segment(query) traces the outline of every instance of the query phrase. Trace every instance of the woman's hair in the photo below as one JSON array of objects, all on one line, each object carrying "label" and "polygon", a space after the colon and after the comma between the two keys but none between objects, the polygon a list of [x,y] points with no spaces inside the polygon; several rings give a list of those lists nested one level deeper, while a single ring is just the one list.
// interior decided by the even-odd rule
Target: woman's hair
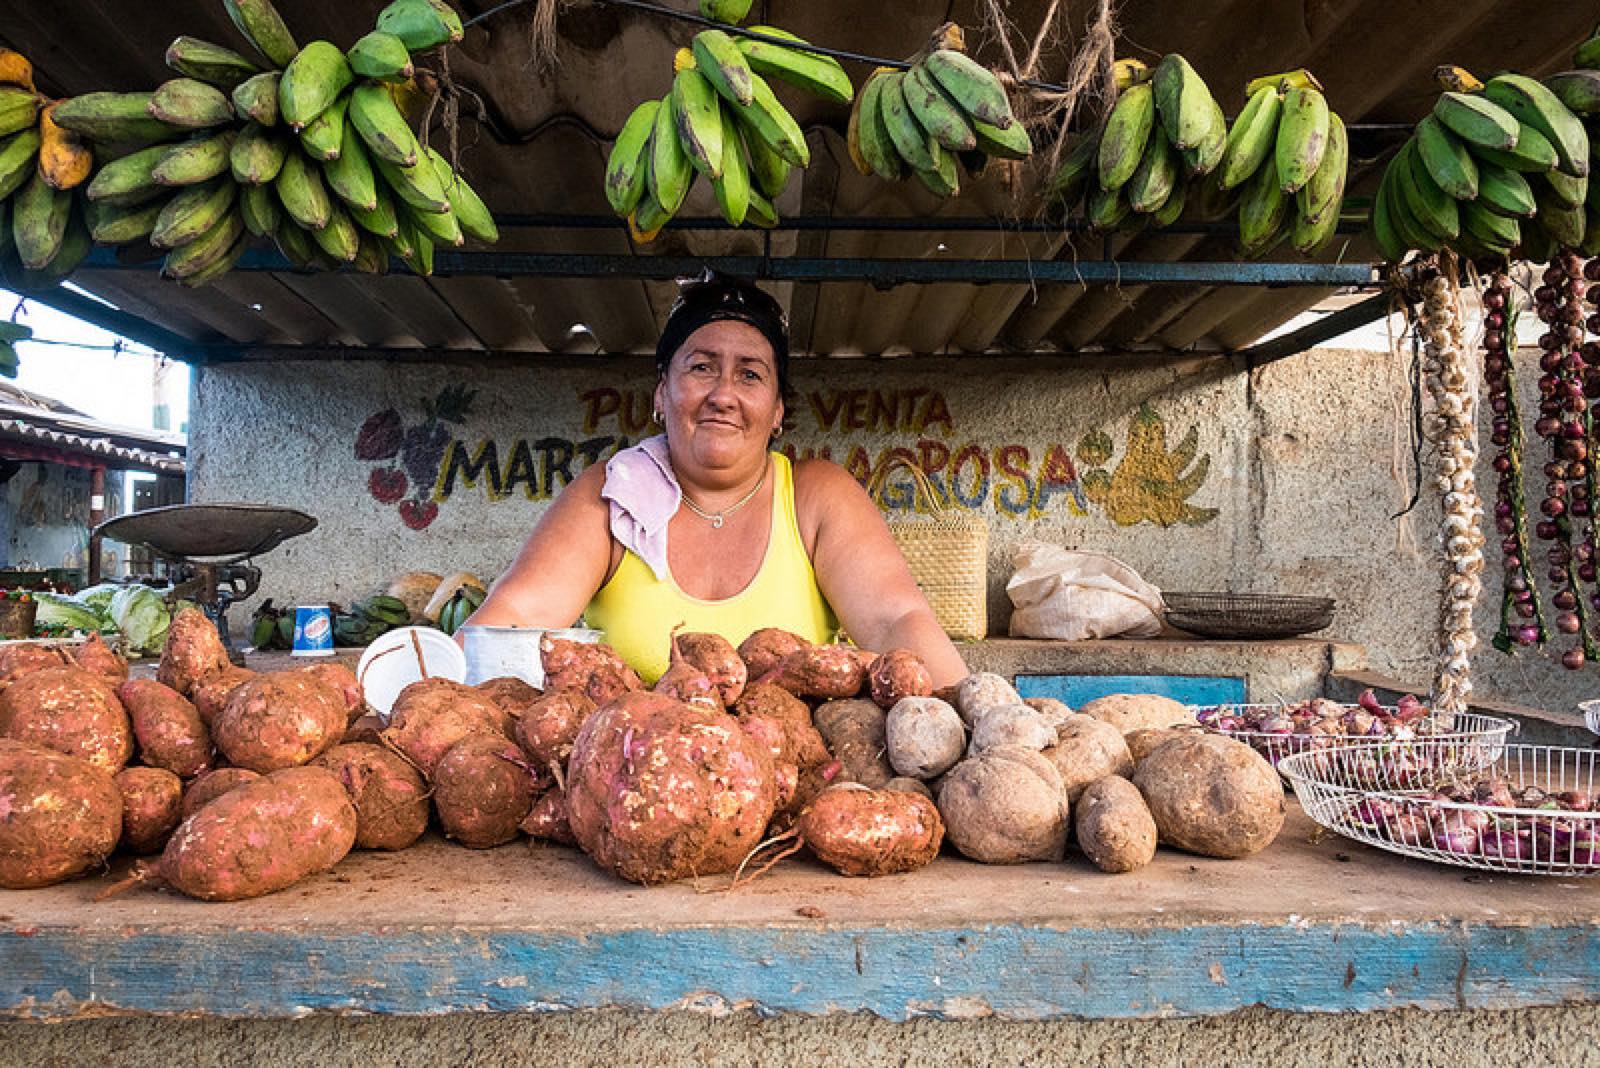
[{"label": "woman's hair", "polygon": [[789,353],[787,320],[777,300],[748,281],[708,270],[699,277],[680,284],[680,293],[670,310],[656,348],[657,377],[664,377],[673,356],[692,333],[711,322],[729,320],[744,322],[761,332],[772,348],[778,380],[779,396],[786,396],[789,391],[788,367]]}]

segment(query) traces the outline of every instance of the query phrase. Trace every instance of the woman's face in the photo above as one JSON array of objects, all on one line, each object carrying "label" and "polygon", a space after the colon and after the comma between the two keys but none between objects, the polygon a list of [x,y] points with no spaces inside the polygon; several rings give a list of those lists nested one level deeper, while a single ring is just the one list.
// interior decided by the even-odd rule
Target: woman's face
[{"label": "woman's face", "polygon": [[655,394],[655,403],[662,416],[675,455],[709,469],[727,469],[766,453],[771,435],[781,426],[783,414],[776,363],[771,346],[759,329],[739,320],[719,320],[695,330],[673,356]]}]

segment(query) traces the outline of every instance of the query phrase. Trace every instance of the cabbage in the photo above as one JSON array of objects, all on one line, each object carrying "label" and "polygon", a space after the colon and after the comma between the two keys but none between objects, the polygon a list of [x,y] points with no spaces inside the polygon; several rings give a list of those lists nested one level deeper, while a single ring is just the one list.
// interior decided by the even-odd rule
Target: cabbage
[{"label": "cabbage", "polygon": [[122,584],[107,582],[80,591],[74,595],[73,599],[93,610],[104,621],[110,619],[110,603],[116,592],[123,588]]},{"label": "cabbage", "polygon": [[60,626],[76,630],[95,632],[101,628],[101,620],[93,610],[65,595],[46,591],[37,591],[29,595],[37,602],[36,623]]},{"label": "cabbage", "polygon": [[110,611],[118,629],[133,648],[146,653],[159,653],[164,647],[171,616],[163,595],[150,588],[139,584],[120,588],[111,599]]}]

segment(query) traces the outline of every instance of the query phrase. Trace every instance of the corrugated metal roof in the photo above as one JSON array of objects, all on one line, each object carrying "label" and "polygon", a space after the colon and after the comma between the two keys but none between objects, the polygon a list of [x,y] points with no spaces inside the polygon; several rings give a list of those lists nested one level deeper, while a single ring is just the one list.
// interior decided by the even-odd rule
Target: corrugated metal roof
[{"label": "corrugated metal roof", "polygon": [[[181,436],[104,424],[71,410],[0,402],[0,456],[8,455],[7,442],[19,442],[105,463],[114,468],[183,476],[186,469],[186,446]],[[22,455],[11,449],[10,455]]]},{"label": "corrugated metal roof", "polygon": [[[445,278],[238,272],[209,288],[192,292],[137,270],[83,270],[74,281],[119,307],[196,343],[307,344],[541,352],[648,352],[673,291],[671,283],[571,278]],[[1508,67],[1538,74],[1563,67],[1595,17],[1586,5],[1536,0],[1510,5],[1489,0],[1221,0],[1203,5],[1129,0],[1120,6],[1122,55],[1186,54],[1232,114],[1249,76],[1301,66],[1314,69],[1346,122],[1407,122],[1418,118],[1434,97],[1431,69],[1448,61],[1487,73]],[[1241,348],[1333,291],[1316,288],[936,284],[880,291],[857,281],[774,286],[790,310],[797,351],[824,355],[1125,349],[1230,350]],[[592,5],[567,9],[559,22],[561,65],[546,75],[528,63],[528,6],[500,14],[470,32],[450,61],[454,80],[482,97],[490,123],[463,125],[463,164],[496,215],[596,215],[606,211],[600,182],[608,141],[636,102],[666,90],[673,48],[686,42],[693,29],[639,13]],[[238,40],[218,0],[181,0],[161,6],[159,18],[131,0],[2,3],[5,42],[34,58],[44,88],[57,93],[152,87],[169,76],[160,57],[178,31],[229,44]],[[667,230],[653,245],[634,250],[622,230],[505,227],[501,250],[564,253],[942,258],[1090,259],[1104,255],[1103,239],[1040,233],[782,231],[769,234]],[[814,162],[777,204],[787,216],[1004,217],[1016,211],[1005,168],[943,203],[913,182],[890,184],[861,177],[848,162],[842,137],[848,110],[780,89],[809,133]],[[761,0],[752,16],[823,43],[885,56],[910,55],[946,17],[975,27],[976,2],[868,4],[851,0]],[[277,0],[301,42],[322,36],[346,46],[369,29],[382,4]],[[1110,244],[1119,260],[1224,260],[1236,257],[1229,239],[1201,234],[1118,235]],[[1007,3],[1007,15],[1025,32],[1037,26],[1046,0]],[[714,215],[710,189],[699,182],[682,214]],[[1048,52],[1040,76],[1059,79],[1069,51]],[[1372,255],[1359,237],[1340,250],[1346,261]],[[971,35],[968,41],[983,60],[995,63],[998,51]],[[487,9],[493,0],[457,0],[468,15]],[[1369,192],[1373,175],[1358,171],[1352,192]]]}]

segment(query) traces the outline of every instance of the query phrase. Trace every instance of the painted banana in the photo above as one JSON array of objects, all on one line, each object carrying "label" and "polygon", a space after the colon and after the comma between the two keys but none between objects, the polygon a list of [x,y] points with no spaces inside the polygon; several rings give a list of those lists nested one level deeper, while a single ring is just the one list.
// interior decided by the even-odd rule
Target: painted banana
[{"label": "painted banana", "polygon": [[316,118],[340,96],[353,80],[353,73],[343,52],[327,40],[316,40],[304,47],[286,67],[281,76],[279,92],[279,111],[281,118],[297,133]]},{"label": "painted banana", "polygon": [[1275,161],[1279,181],[1284,193],[1295,193],[1307,183],[1320,165],[1327,146],[1330,114],[1326,99],[1317,89],[1290,88],[1285,94],[1275,144]]},{"label": "painted banana", "polygon": [[1222,189],[1233,189],[1248,180],[1273,152],[1276,141],[1282,98],[1278,89],[1271,85],[1262,87],[1250,97],[1228,133],[1223,159],[1220,165],[1218,181]]},{"label": "painted banana", "polygon": [[732,37],[720,30],[707,30],[699,33],[692,39],[691,50],[696,66],[719,95],[733,103],[742,106],[749,105],[753,101],[752,67]]},{"label": "painted banana", "polygon": [[[743,53],[751,71],[769,78],[775,78],[830,101],[841,104],[850,103],[855,93],[850,79],[836,59],[816,53],[767,41],[742,37],[737,40],[737,49]],[[802,46],[810,43],[789,32],[772,26],[752,25],[749,30]]]},{"label": "painted banana", "polygon": [[1118,98],[1107,119],[1099,144],[1098,177],[1101,188],[1109,191],[1118,189],[1130,179],[1144,154],[1156,119],[1154,93],[1151,84],[1141,84],[1132,87]]},{"label": "painted banana", "polygon": [[661,101],[649,100],[637,106],[625,122],[614,143],[606,166],[604,183],[607,199],[616,214],[625,218],[634,209],[645,189],[648,179],[647,173],[650,138]]},{"label": "painted banana", "polygon": [[[977,147],[978,142],[972,125],[962,109],[927,71],[921,64],[914,64],[902,79],[901,86],[908,108],[920,126],[942,146],[952,151],[966,151]],[[1014,123],[1012,128],[1020,128],[1020,124]]]},{"label": "painted banana", "polygon": [[723,157],[723,128],[719,96],[708,80],[695,68],[689,67],[676,72],[670,98],[673,123],[684,150],[694,168],[710,178],[720,177]]}]

